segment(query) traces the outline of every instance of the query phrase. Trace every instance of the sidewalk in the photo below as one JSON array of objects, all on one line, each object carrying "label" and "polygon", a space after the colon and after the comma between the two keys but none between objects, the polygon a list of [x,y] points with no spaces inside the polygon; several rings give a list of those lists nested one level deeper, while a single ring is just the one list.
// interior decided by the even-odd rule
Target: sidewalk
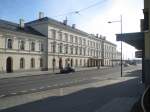
[{"label": "sidewalk", "polygon": [[[0,73],[0,79],[7,78],[13,78],[17,77],[30,76],[39,75],[50,74],[54,74],[59,73],[59,70],[58,69],[53,72],[53,70],[45,71],[34,71],[22,72],[8,73]],[[98,68],[96,67],[88,67],[84,68],[75,68],[76,71],[93,70]],[[111,68],[109,67],[101,67],[100,69]]]}]

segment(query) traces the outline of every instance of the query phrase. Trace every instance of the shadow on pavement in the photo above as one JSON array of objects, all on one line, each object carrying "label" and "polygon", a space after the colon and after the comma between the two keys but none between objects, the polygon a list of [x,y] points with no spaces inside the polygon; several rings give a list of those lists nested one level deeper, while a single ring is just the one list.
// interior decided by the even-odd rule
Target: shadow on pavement
[{"label": "shadow on pavement", "polygon": [[[101,107],[105,104],[116,98],[121,97],[140,97],[143,91],[143,86],[138,83],[138,76],[137,78],[128,80],[123,82],[110,85],[101,87],[93,88],[89,88],[81,90],[77,92],[62,96],[56,96],[47,98],[33,102],[21,105],[14,107],[8,109],[2,110],[0,112],[93,112],[97,109]],[[139,71],[135,71],[135,73],[137,72]]]}]

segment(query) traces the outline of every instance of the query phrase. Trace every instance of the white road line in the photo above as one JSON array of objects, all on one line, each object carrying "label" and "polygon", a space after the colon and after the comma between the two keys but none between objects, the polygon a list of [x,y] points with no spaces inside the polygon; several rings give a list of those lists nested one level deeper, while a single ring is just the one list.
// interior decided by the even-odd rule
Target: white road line
[{"label": "white road line", "polygon": [[11,93],[9,94],[15,95],[18,93]]},{"label": "white road line", "polygon": [[38,90],[34,88],[29,90],[33,91]]},{"label": "white road line", "polygon": [[5,95],[0,95],[0,98],[7,96]]},{"label": "white road line", "polygon": [[65,84],[61,83],[63,84],[59,84],[59,86],[63,86]]},{"label": "white road line", "polygon": [[26,93],[28,91],[26,90],[24,90],[19,92],[23,93]]},{"label": "white road line", "polygon": [[38,89],[44,89],[46,87],[43,86]]},{"label": "white road line", "polygon": [[47,87],[50,88],[48,87],[53,87],[48,85]]},{"label": "white road line", "polygon": [[58,84],[54,84],[53,86],[58,86]]}]

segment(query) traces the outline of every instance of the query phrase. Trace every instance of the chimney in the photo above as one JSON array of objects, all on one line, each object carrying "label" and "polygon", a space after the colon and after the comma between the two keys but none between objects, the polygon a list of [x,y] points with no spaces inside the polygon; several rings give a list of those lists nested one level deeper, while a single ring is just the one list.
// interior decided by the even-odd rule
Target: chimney
[{"label": "chimney", "polygon": [[24,19],[20,19],[20,25],[19,23],[20,28],[24,28]]},{"label": "chimney", "polygon": [[67,25],[67,20],[64,20],[63,23],[65,25]]},{"label": "chimney", "polygon": [[76,25],[77,24],[72,24],[72,28],[75,29]]},{"label": "chimney", "polygon": [[64,25],[67,25],[68,19],[67,21],[67,16],[66,18],[63,22]]},{"label": "chimney", "polygon": [[100,34],[96,34],[97,39],[99,35]]},{"label": "chimney", "polygon": [[44,12],[39,12],[39,19],[44,18]]}]

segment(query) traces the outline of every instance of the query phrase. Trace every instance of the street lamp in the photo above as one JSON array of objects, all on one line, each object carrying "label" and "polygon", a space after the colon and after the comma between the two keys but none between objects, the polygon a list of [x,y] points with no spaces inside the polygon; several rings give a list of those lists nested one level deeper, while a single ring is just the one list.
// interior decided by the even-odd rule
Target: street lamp
[{"label": "street lamp", "polygon": [[[122,33],[122,15],[120,15],[120,20],[118,21],[109,21],[108,23],[120,22],[121,35]],[[122,76],[122,67],[123,69],[122,62],[122,39],[121,42],[121,78]]]}]

